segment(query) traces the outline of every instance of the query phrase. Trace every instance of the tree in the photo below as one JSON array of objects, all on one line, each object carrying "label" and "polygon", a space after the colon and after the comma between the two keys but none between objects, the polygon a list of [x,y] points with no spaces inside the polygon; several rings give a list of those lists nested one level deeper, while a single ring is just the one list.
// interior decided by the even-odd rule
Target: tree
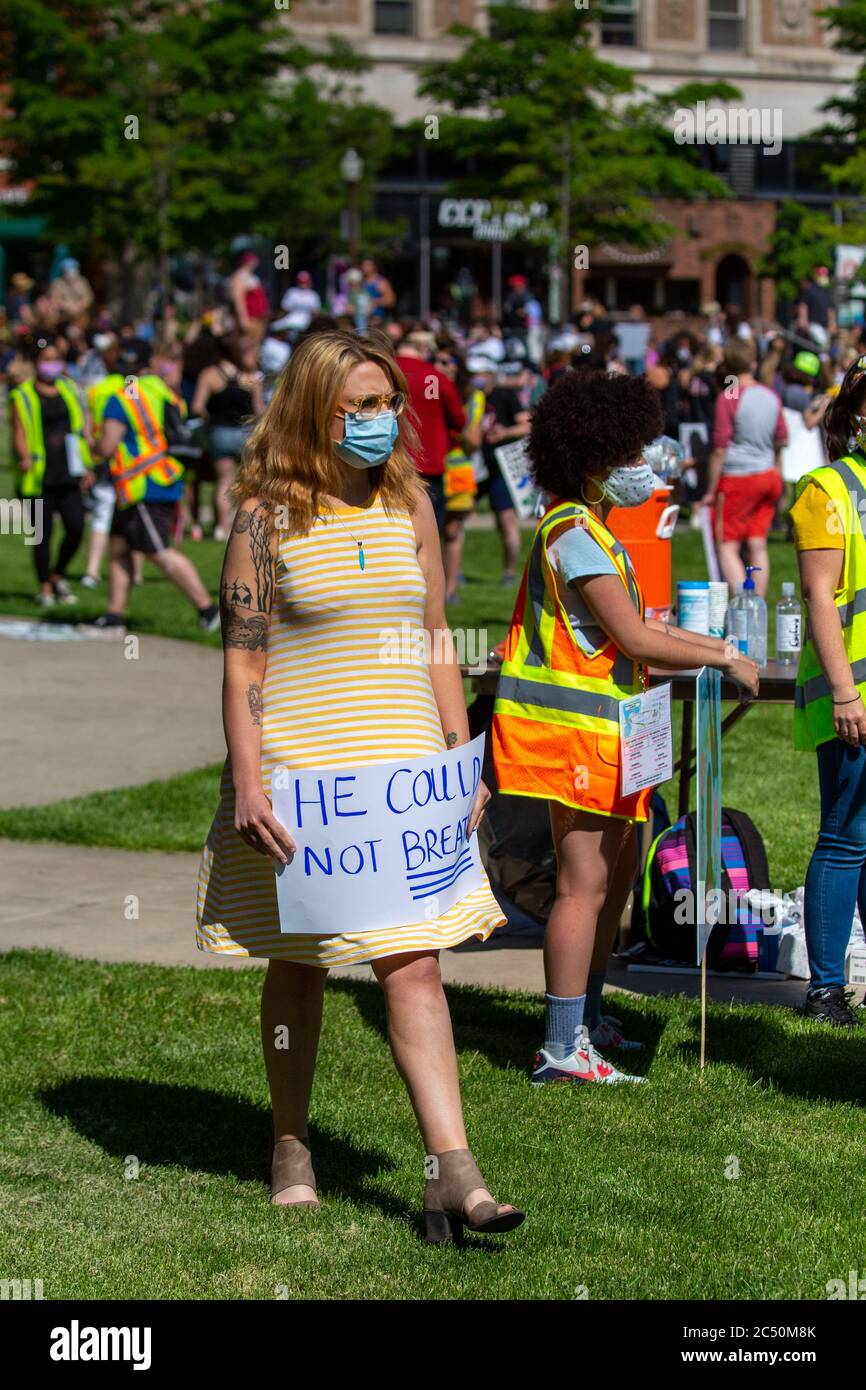
[{"label": "tree", "polygon": [[[821,169],[832,185],[841,190],[833,214],[825,213],[808,220],[807,233],[823,242],[827,255],[823,258],[830,261],[832,248],[841,243],[866,243],[866,139],[866,63],[863,63],[849,92],[828,100],[822,108],[836,119],[814,133],[816,139],[823,139],[832,158]],[[818,12],[834,29],[834,46],[846,52],[866,56],[866,0],[840,0],[835,7]],[[805,273],[809,273],[819,261],[814,250]]]},{"label": "tree", "polygon": [[724,196],[730,191],[720,179],[702,169],[673,138],[674,113],[704,98],[734,99],[740,93],[729,84],[686,84],[660,98],[644,95],[631,72],[600,58],[593,47],[591,25],[599,17],[596,9],[576,8],[572,0],[558,0],[553,8],[538,11],[505,4],[495,5],[490,36],[459,24],[448,32],[468,40],[462,53],[454,60],[431,63],[424,68],[419,92],[450,109],[440,120],[440,139],[457,154],[477,157],[479,172],[472,178],[472,193],[494,199],[550,202],[553,189],[557,208],[543,230],[568,284],[575,242],[588,246],[601,240],[646,248],[665,242],[676,230],[659,216],[653,197]]},{"label": "tree", "polygon": [[55,234],[81,250],[158,260],[165,281],[169,254],[180,249],[212,253],[240,233],[256,234],[288,248],[290,260],[314,248],[318,255],[337,248],[344,191],[339,172],[339,155],[351,144],[364,156],[366,178],[360,201],[364,207],[375,172],[389,150],[392,123],[386,110],[358,99],[354,80],[366,64],[336,39],[316,54],[297,40],[285,23],[285,12],[272,4],[251,6],[242,0],[80,0],[75,4],[15,0],[9,20],[8,93],[12,116],[0,128],[16,180],[34,179],[33,210],[46,213]]},{"label": "tree", "polygon": [[792,303],[797,299],[803,279],[811,275],[818,265],[833,263],[835,245],[848,239],[842,224],[834,225],[824,209],[811,208],[789,200],[779,207],[768,253],[760,262],[758,273],[773,278],[779,299]]}]

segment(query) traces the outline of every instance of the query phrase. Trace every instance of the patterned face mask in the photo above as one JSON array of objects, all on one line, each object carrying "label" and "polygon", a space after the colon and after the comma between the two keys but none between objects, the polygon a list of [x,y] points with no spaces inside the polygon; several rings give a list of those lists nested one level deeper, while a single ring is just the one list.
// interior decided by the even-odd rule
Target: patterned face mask
[{"label": "patterned face mask", "polygon": [[[866,451],[866,417],[856,414],[851,414],[851,421],[852,432],[849,447],[862,452]],[[858,383],[866,374],[866,354],[857,359],[856,370],[851,381],[852,386]]]}]

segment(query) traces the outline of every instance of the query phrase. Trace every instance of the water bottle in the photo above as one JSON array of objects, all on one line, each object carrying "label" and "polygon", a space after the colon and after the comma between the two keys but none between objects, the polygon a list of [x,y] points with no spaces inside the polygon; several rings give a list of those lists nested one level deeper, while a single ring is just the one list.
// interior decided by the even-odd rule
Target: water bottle
[{"label": "water bottle", "polygon": [[767,654],[767,608],[764,599],[757,594],[752,574],[759,567],[747,566],[747,577],[729,606],[726,626],[728,639],[761,667],[766,666]]},{"label": "water bottle", "polygon": [[752,572],[761,567],[746,566],[747,578],[744,584],[744,589],[750,590],[753,618],[750,622],[748,654],[762,669],[766,664],[768,656],[768,612],[766,602],[755,590]]},{"label": "water bottle", "polygon": [[795,594],[795,586],[793,582],[784,582],[782,586],[782,597],[776,605],[776,658],[779,663],[787,665],[796,663],[799,659],[802,642],[802,620],[801,605]]},{"label": "water bottle", "polygon": [[743,593],[743,586],[740,584],[728,607],[725,622],[725,635],[728,641],[742,654],[746,654],[748,649],[748,599]]}]

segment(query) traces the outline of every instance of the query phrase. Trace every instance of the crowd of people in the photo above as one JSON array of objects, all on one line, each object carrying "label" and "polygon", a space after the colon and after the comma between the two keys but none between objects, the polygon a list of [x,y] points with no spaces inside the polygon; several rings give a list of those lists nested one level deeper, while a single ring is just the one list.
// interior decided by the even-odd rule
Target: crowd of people
[{"label": "crowd of people", "polygon": [[[349,914],[327,936],[286,931],[277,906],[274,865],[288,866],[297,847],[269,800],[274,767],[344,766],[433,753],[468,742],[469,728],[458,668],[447,658],[391,669],[381,658],[379,632],[408,623],[440,638],[460,583],[466,517],[485,496],[500,531],[503,585],[515,584],[522,540],[513,480],[499,449],[526,440],[527,466],[546,501],[517,597],[497,694],[491,743],[499,792],[548,801],[558,871],[547,929],[544,1035],[531,1080],[613,1084],[641,1079],[615,1067],[604,1053],[637,1048],[600,1009],[608,955],[636,869],[634,825],[648,818],[651,788],[623,792],[619,703],[646,690],[648,663],[670,672],[715,666],[751,698],[759,688],[759,667],[732,641],[691,633],[647,612],[634,566],[606,522],[612,508],[638,507],[653,494],[654,474],[642,452],[661,435],[697,434],[686,465],[687,501],[713,510],[722,572],[733,588],[750,562],[767,592],[769,527],[791,524],[809,619],[796,692],[797,745],[817,752],[823,822],[806,881],[806,929],[812,977],[804,1012],[816,1021],[849,1026],[856,1021],[843,981],[854,902],[866,913],[866,604],[866,455],[866,353],[857,331],[839,330],[819,267],[789,327],[748,323],[737,309],[708,305],[700,323],[655,334],[637,309],[622,324],[588,299],[566,325],[547,331],[523,276],[512,277],[502,321],[395,318],[393,289],[371,260],[352,272],[326,311],[304,270],[272,314],[253,253],[244,253],[219,302],[184,326],[168,305],[158,323],[120,323],[99,309],[73,262],[35,303],[20,277],[9,300],[13,337],[0,364],[8,385],[14,450],[23,496],[42,502],[45,527],[34,553],[41,607],[76,601],[67,574],[92,514],[85,585],[97,586],[108,537],[111,571],[102,628],[122,628],[142,555],[182,591],[207,631],[222,623],[225,658],[224,715],[229,757],[200,869],[197,941],[202,950],[268,959],[261,1015],[274,1118],[273,1201],[317,1206],[307,1121],[327,967],[369,961],[386,995],[391,1046],[435,1169],[424,1192],[427,1239],[448,1241],[460,1225],[501,1233],[521,1224],[523,1211],[493,1200],[466,1144],[450,1020],[436,961],[438,949],[489,935],[505,920],[487,881],[448,910],[397,930],[353,931]],[[213,536],[227,541],[218,607],[178,540],[202,535],[201,487],[213,482]],[[789,523],[780,506],[790,411],[819,442],[818,463],[802,481]],[[294,1046],[285,1056],[270,1046],[274,1020],[290,1021]],[[467,827],[471,834],[490,794],[481,782]],[[839,518],[838,542],[828,543],[830,510]]]},{"label": "crowd of people", "polygon": [[[514,583],[520,548],[519,516],[496,450],[528,436],[532,410],[561,375],[572,370],[644,376],[660,401],[664,433],[686,440],[685,503],[712,507],[721,571],[733,590],[744,580],[746,563],[755,567],[758,593],[766,593],[769,580],[768,532],[786,526],[780,456],[789,439],[784,411],[797,412],[807,430],[816,431],[846,371],[866,345],[858,329],[839,329],[824,267],[804,282],[788,330],[773,322],[750,323],[736,306],[705,305],[700,321],[654,331],[638,306],[623,321],[588,297],[564,326],[546,327],[540,301],[521,273],[510,277],[499,320],[479,311],[468,323],[462,311],[419,319],[394,317],[395,289],[370,257],[340,274],[325,305],[309,270],[300,270],[274,308],[260,277],[256,252],[245,250],[210,307],[184,324],[172,303],[164,304],[158,319],[125,322],[99,303],[75,259],[63,258],[42,294],[24,271],[12,276],[6,307],[0,314],[0,377],[11,393],[13,435],[23,494],[44,500],[42,541],[35,551],[39,606],[76,602],[67,573],[91,521],[83,587],[99,587],[106,548],[120,554],[124,523],[111,475],[111,459],[98,444],[107,392],[121,390],[140,369],[163,382],[187,418],[182,477],[149,481],[135,503],[148,554],[159,555],[186,535],[200,541],[208,524],[216,540],[226,539],[231,519],[229,492],[247,436],[269,401],[293,351],[305,337],[331,328],[385,333],[407,380],[420,445],[415,459],[430,494],[444,546],[447,603],[455,602],[461,579],[465,521],[485,496],[502,541],[502,584]],[[33,457],[25,405],[42,415],[45,459]],[[105,619],[112,624],[124,617],[119,595],[129,587],[115,576]],[[140,552],[133,550],[132,578],[140,578]],[[81,441],[75,451],[65,442],[71,434]],[[212,484],[211,502],[204,506],[206,484]]]}]

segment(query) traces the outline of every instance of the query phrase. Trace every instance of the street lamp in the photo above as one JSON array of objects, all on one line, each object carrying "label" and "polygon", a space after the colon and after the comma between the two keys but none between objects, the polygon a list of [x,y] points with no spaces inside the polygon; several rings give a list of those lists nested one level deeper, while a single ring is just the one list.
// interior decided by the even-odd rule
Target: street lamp
[{"label": "street lamp", "polygon": [[364,165],[363,160],[353,147],[345,152],[340,162],[340,170],[341,176],[347,187],[348,217],[348,237],[350,266],[354,267],[357,257],[357,188],[363,174]]}]

